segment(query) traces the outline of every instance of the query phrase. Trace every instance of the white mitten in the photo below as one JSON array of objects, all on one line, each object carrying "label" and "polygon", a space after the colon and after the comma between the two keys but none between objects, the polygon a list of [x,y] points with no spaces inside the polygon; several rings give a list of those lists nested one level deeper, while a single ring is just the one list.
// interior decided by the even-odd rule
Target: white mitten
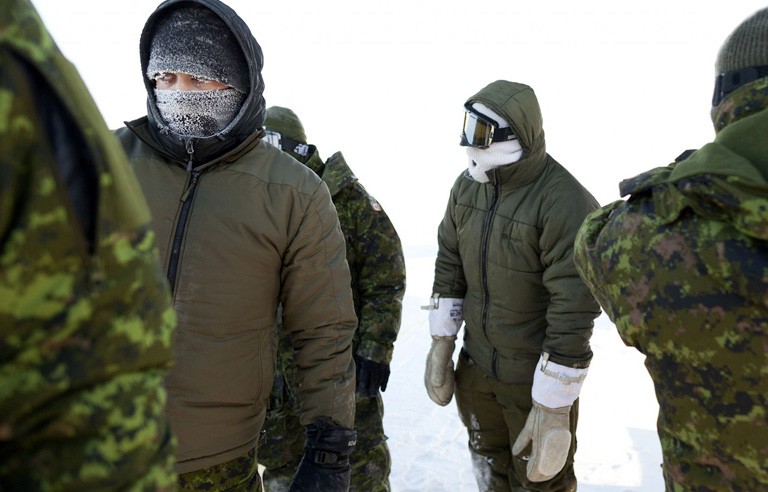
[{"label": "white mitten", "polygon": [[513,455],[519,455],[531,443],[531,453],[527,466],[527,478],[535,483],[552,479],[555,475],[561,471],[567,459],[572,439],[569,418],[571,406],[579,394],[588,370],[587,368],[572,368],[548,361],[549,355],[545,353],[540,360],[539,366],[534,375],[532,391],[533,405],[523,429],[513,445],[512,451]]},{"label": "white mitten", "polygon": [[451,400],[454,392],[455,384],[454,365],[452,357],[455,347],[456,336],[444,336],[446,337],[432,336],[432,344],[427,359],[424,380],[428,395],[432,401],[441,406],[447,405]]},{"label": "white mitten", "polygon": [[424,380],[429,397],[438,405],[445,406],[451,401],[455,388],[454,365],[452,357],[455,347],[455,340],[463,322],[463,299],[455,298],[441,298],[439,294],[433,294],[430,300],[430,305],[423,308],[429,310],[429,326],[433,341],[427,359]]}]

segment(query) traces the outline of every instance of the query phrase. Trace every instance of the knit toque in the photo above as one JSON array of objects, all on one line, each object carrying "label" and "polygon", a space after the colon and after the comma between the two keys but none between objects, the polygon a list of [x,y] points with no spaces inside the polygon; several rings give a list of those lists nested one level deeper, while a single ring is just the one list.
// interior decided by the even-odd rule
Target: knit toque
[{"label": "knit toque", "polygon": [[728,37],[720,48],[715,66],[716,75],[735,70],[752,67],[768,65],[768,7],[756,12],[742,22]]},{"label": "knit toque", "polygon": [[265,123],[264,124],[267,130],[277,132],[286,137],[304,144],[308,143],[304,128],[298,117],[291,109],[278,106],[271,106],[266,111]]},{"label": "knit toque", "polygon": [[153,80],[158,73],[180,72],[204,79],[217,81],[232,87],[243,94],[249,94],[249,75],[248,66],[241,48],[231,30],[219,16],[208,8],[197,6],[183,6],[170,9],[167,14],[156,22],[150,44],[150,51],[146,76]]}]

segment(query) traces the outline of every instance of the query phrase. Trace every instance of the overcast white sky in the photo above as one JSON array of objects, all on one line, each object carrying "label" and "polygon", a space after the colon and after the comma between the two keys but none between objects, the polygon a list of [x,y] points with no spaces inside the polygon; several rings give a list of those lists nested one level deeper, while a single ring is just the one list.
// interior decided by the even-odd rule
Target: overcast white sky
[{"label": "overcast white sky", "polygon": [[[694,0],[647,0],[639,3],[608,0],[469,1],[447,0],[305,0],[277,1],[231,0],[227,2],[247,21],[265,53],[266,104],[292,107],[304,123],[308,137],[325,158],[340,149],[357,175],[388,211],[407,244],[432,245],[453,178],[465,167],[466,157],[458,142],[464,101],[489,82],[502,78],[532,85],[542,106],[548,151],[582,181],[603,204],[618,198],[617,182],[648,168],[665,165],[686,148],[698,147],[713,137],[709,114],[716,52],[724,38],[743,18],[766,4],[756,0],[741,0],[729,3]],[[76,64],[112,129],[145,113],[145,97],[138,59],[138,39],[144,22],[160,1],[33,0],[62,50]]]}]

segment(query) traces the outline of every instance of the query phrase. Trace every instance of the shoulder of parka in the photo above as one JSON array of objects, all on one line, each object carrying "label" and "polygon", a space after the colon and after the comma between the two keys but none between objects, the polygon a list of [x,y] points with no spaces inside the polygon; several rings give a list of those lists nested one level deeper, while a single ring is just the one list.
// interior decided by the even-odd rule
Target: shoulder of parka
[{"label": "shoulder of parka", "polygon": [[236,161],[227,165],[229,170],[243,173],[260,180],[270,185],[281,185],[295,188],[299,193],[313,195],[323,183],[322,179],[300,162],[286,153],[267,143],[262,140],[251,150],[247,154]]},{"label": "shoulder of parka", "polygon": [[[555,210],[561,210],[570,215],[577,215],[583,218],[584,214],[591,212],[599,207],[599,204],[590,191],[585,188],[581,182],[562,165],[548,154],[545,170],[541,177],[541,182],[544,204],[544,213]],[[550,203],[559,207],[550,207]]]}]

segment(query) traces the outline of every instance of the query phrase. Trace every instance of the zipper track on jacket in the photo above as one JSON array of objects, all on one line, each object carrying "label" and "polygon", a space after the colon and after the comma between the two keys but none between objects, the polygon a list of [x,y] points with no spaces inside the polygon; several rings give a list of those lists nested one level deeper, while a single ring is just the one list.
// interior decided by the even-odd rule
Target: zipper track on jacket
[{"label": "zipper track on jacket", "polygon": [[[481,258],[481,275],[485,299],[484,299],[482,323],[482,329],[485,336],[489,341],[488,330],[488,321],[490,302],[490,294],[487,275],[488,267],[488,251],[490,240],[490,233],[499,197],[499,182],[494,172],[492,187],[493,192],[492,196],[492,200],[487,213],[482,235]],[[492,346],[492,373],[494,378],[498,379],[497,370],[497,356],[495,347]]]},{"label": "zipper track on jacket", "polygon": [[181,246],[189,216],[190,210],[201,173],[193,170],[190,174],[190,183],[181,198],[182,205],[177,224],[175,229],[167,275],[172,294],[174,291],[175,283],[180,255]]}]

